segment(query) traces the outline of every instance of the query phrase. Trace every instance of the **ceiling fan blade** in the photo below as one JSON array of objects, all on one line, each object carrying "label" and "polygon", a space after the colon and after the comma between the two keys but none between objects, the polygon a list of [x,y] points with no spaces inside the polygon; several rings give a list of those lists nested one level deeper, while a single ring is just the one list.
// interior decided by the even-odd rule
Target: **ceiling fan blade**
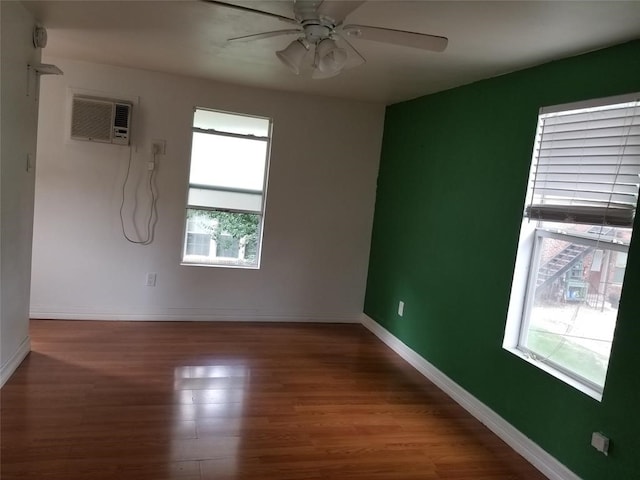
[{"label": "ceiling fan blade", "polygon": [[356,25],[345,25],[343,30],[349,38],[353,38],[393,44],[425,50],[440,52],[444,51],[448,43],[448,39],[444,37],[405,31],[375,27]]},{"label": "ceiling fan blade", "polygon": [[293,18],[288,17],[272,13],[243,6],[216,0],[201,0],[201,1],[215,5],[227,8],[238,10],[244,12],[248,12],[270,17],[285,22],[296,25],[298,25],[298,21]]},{"label": "ceiling fan blade", "polygon": [[302,34],[304,30],[300,29],[290,29],[286,30],[282,30],[266,32],[255,34],[237,37],[229,38],[226,42],[246,42],[264,39],[279,36],[298,34]]},{"label": "ceiling fan blade", "polygon": [[348,15],[362,5],[366,1],[347,0],[349,1],[331,0],[323,0],[317,8],[317,13],[323,16],[328,17],[335,21],[336,25],[340,25]]}]

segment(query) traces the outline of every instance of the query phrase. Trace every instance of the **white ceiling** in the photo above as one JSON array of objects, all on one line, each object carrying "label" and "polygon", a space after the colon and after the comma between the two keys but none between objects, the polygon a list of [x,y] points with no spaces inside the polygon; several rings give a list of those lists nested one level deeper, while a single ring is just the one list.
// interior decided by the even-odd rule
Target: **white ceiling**
[{"label": "white ceiling", "polygon": [[[331,79],[312,80],[306,71],[296,77],[273,54],[291,42],[292,37],[280,37],[245,43],[225,44],[228,37],[291,28],[287,24],[272,18],[222,7],[196,0],[162,1],[63,1],[45,0],[23,2],[48,30],[49,42],[43,54],[81,60],[174,73],[243,85],[380,102],[389,104],[557,59],[640,38],[640,1],[509,1],[487,2],[372,0],[359,7],[347,17],[347,22],[445,36],[449,38],[449,45],[443,54],[355,39],[351,41],[368,62]],[[292,17],[292,1],[256,1],[233,1],[254,8]]]}]

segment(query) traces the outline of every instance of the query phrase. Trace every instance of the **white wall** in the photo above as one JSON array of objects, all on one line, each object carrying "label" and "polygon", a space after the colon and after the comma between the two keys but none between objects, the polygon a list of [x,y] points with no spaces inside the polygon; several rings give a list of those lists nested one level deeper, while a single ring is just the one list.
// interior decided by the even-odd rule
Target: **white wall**
[{"label": "white wall", "polygon": [[[48,80],[41,93],[31,307],[31,317],[40,318],[193,320],[223,319],[358,321],[362,311],[385,106],[381,105],[253,89],[140,70],[46,58],[62,68],[66,75]],[[272,117],[274,124],[261,270],[180,266],[182,246],[193,106]],[[151,246],[130,245],[121,234],[118,213],[129,148],[68,140],[68,89],[93,89],[101,94],[140,100],[134,108],[133,140],[134,184],[143,178],[152,139],[166,139],[167,155],[158,159],[159,218],[155,240]],[[139,187],[138,223],[142,223],[147,202],[142,181]],[[144,287],[146,272],[157,272],[157,287]]]},{"label": "white wall", "polygon": [[0,217],[1,221],[0,250],[0,386],[6,381],[29,351],[28,320],[34,187],[35,176],[34,167],[27,171],[27,155],[31,155],[32,161],[35,165],[38,104],[37,100],[35,74],[31,70],[28,78],[27,64],[39,64],[40,51],[34,48],[31,40],[34,20],[19,2],[4,2],[0,3],[1,31],[1,109],[0,170],[1,174],[0,189]]}]

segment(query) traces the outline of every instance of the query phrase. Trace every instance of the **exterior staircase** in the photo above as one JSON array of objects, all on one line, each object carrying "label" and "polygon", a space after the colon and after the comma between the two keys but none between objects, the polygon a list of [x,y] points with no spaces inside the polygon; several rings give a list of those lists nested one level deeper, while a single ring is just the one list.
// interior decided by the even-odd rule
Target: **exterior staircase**
[{"label": "exterior staircase", "polygon": [[541,292],[541,289],[551,285],[557,279],[570,269],[587,254],[593,250],[593,247],[577,244],[570,244],[539,268],[536,285],[536,290]]}]

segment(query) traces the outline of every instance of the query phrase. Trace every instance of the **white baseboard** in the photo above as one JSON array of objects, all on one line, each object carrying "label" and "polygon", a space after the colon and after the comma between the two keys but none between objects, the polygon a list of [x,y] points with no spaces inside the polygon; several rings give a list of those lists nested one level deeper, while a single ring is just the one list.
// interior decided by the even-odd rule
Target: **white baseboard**
[{"label": "white baseboard", "polygon": [[421,356],[368,316],[363,313],[361,323],[401,357],[442,390],[529,462],[551,480],[581,480],[578,476],[479,400],[469,393]]},{"label": "white baseboard", "polygon": [[31,351],[30,338],[28,335],[20,345],[9,360],[0,368],[0,388],[2,387],[15,371],[21,363]]},{"label": "white baseboard", "polygon": [[88,311],[59,311],[44,309],[31,309],[30,318],[35,319],[70,320],[128,321],[209,321],[250,322],[297,322],[320,323],[361,323],[360,314],[351,316],[338,314],[307,313],[303,314],[287,314],[227,311],[222,312],[210,311],[185,311],[149,313],[125,313]]}]

